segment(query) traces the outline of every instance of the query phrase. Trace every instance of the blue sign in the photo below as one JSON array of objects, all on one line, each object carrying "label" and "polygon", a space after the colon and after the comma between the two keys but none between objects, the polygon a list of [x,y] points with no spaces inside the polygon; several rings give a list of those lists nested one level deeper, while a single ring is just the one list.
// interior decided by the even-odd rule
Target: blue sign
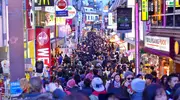
[{"label": "blue sign", "polygon": [[18,81],[14,82],[11,82],[10,85],[10,92],[11,96],[15,97],[20,95],[22,92],[22,90],[20,86],[20,82]]},{"label": "blue sign", "polygon": [[63,10],[61,11],[56,11],[56,17],[63,17],[68,16],[68,11],[67,10]]}]

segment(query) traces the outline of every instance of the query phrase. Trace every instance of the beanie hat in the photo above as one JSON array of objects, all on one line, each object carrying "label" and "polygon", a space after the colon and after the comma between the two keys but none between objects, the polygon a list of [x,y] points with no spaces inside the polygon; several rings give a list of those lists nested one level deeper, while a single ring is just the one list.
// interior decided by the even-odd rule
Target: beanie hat
[{"label": "beanie hat", "polygon": [[77,86],[77,85],[74,79],[70,79],[67,83],[67,87],[72,88],[75,86]]},{"label": "beanie hat", "polygon": [[130,75],[134,76],[134,74],[130,71],[126,71],[124,75],[124,79],[125,78]]},{"label": "beanie hat", "polygon": [[131,84],[131,87],[133,91],[138,92],[143,92],[145,88],[145,81],[139,78],[137,78],[133,80]]}]

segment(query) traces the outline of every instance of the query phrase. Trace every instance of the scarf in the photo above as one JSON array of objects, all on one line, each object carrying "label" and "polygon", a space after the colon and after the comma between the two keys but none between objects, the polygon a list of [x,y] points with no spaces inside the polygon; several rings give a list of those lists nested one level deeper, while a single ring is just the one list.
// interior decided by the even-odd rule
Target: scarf
[{"label": "scarf", "polygon": [[100,94],[104,94],[108,93],[104,90],[105,91],[97,92],[99,91],[94,91],[92,94],[96,96],[98,96]]},{"label": "scarf", "polygon": [[118,82],[114,81],[114,86],[115,88],[119,88],[120,86],[120,82]]}]

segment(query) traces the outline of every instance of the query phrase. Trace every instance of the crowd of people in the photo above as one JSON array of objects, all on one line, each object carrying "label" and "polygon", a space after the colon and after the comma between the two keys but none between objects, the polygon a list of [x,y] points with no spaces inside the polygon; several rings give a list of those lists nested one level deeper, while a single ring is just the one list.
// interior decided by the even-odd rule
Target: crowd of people
[{"label": "crowd of people", "polygon": [[20,79],[20,84],[23,91],[17,98],[20,100],[180,100],[180,82],[179,84],[180,75],[176,73],[173,73],[169,75],[165,75],[160,78],[157,75],[156,71],[152,69],[151,73],[142,73],[135,75],[134,71],[135,65],[133,60],[129,61],[127,57],[123,54],[121,54],[115,50],[113,44],[108,44],[103,42],[103,39],[97,38],[97,40],[101,43],[91,42],[92,38],[98,37],[91,34],[87,40],[81,44],[77,50],[74,50],[71,56],[65,55],[62,52],[57,54],[56,57],[52,56],[51,63],[52,67],[45,67],[42,62],[37,62],[35,72],[39,74],[34,75],[24,78]]},{"label": "crowd of people", "polygon": [[65,56],[61,53],[58,57],[54,58],[54,66],[51,67],[49,71],[50,74],[48,78],[43,76],[39,77],[32,77],[29,81],[25,78],[20,80],[23,91],[22,95],[19,96],[19,98],[27,100],[86,100],[180,100],[180,87],[179,78],[180,78],[179,74],[172,73],[169,76],[165,75],[159,79],[155,70],[150,73],[146,74],[141,74],[135,75],[134,71],[134,61],[129,61],[123,54],[120,58],[118,53],[107,54],[101,53],[96,53],[92,56],[92,60],[86,60],[80,61],[86,56],[79,56],[75,50],[71,57]]}]

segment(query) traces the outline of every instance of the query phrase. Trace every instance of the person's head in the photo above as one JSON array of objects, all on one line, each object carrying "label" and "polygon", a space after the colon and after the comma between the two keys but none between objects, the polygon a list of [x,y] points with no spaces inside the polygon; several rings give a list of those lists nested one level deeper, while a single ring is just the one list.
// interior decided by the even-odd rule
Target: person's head
[{"label": "person's head", "polygon": [[157,84],[151,84],[147,86],[143,92],[143,100],[167,100],[167,96],[165,91],[161,85]]},{"label": "person's head", "polygon": [[117,73],[114,77],[114,81],[119,82],[120,82],[120,75],[118,74]]},{"label": "person's head", "polygon": [[98,75],[98,70],[97,69],[93,69],[93,73],[95,76]]},{"label": "person's head", "polygon": [[142,93],[144,91],[146,82],[143,80],[139,78],[135,78],[137,79],[133,79],[133,81],[131,83],[132,90],[138,93]]},{"label": "person's head", "polygon": [[129,82],[130,84],[134,78],[134,74],[130,71],[126,71],[124,75],[125,80]]},{"label": "person's head", "polygon": [[29,82],[30,84],[30,88],[31,92],[40,92],[42,88],[43,84],[42,86],[42,81],[40,77],[35,77],[31,78]]},{"label": "person's head", "polygon": [[73,87],[77,86],[77,85],[74,79],[70,79],[67,83],[67,87],[69,88],[73,88]]},{"label": "person's head", "polygon": [[173,100],[180,100],[180,88],[178,88],[173,96]]},{"label": "person's head", "polygon": [[74,79],[77,85],[81,80],[81,79],[80,75],[76,74],[74,77]]},{"label": "person's head", "polygon": [[154,78],[158,77],[157,76],[157,72],[156,71],[152,71],[151,74],[153,77]]},{"label": "person's head", "polygon": [[111,94],[107,94],[106,98],[108,99],[106,100],[119,100],[121,99],[114,94],[110,93]]},{"label": "person's head", "polygon": [[73,93],[69,95],[64,98],[63,100],[90,100],[88,97],[80,93]]},{"label": "person's head", "polygon": [[172,95],[175,95],[175,91],[176,92],[179,87],[180,89],[180,83],[177,83],[172,90]]},{"label": "person's head", "polygon": [[173,73],[169,75],[167,80],[168,86],[172,89],[175,85],[176,84],[179,82],[179,77],[175,74]]},{"label": "person's head", "polygon": [[28,80],[26,78],[22,78],[21,80],[20,78],[20,87],[24,90],[22,91],[27,91],[30,87]]},{"label": "person's head", "polygon": [[167,81],[167,75],[163,75],[161,79],[161,83],[162,85],[166,85]]},{"label": "person's head", "polygon": [[151,74],[147,74],[145,75],[146,85],[150,85],[152,83],[153,77]]},{"label": "person's head", "polygon": [[143,76],[140,74],[139,74],[135,77],[138,78],[143,79]]},{"label": "person's head", "polygon": [[98,92],[101,92],[105,90],[105,87],[104,87],[102,79],[98,77],[96,77],[92,80],[91,85],[93,89],[94,90]]},{"label": "person's head", "polygon": [[91,80],[88,78],[87,77],[84,81],[85,88],[86,87],[90,87],[91,83]]}]

